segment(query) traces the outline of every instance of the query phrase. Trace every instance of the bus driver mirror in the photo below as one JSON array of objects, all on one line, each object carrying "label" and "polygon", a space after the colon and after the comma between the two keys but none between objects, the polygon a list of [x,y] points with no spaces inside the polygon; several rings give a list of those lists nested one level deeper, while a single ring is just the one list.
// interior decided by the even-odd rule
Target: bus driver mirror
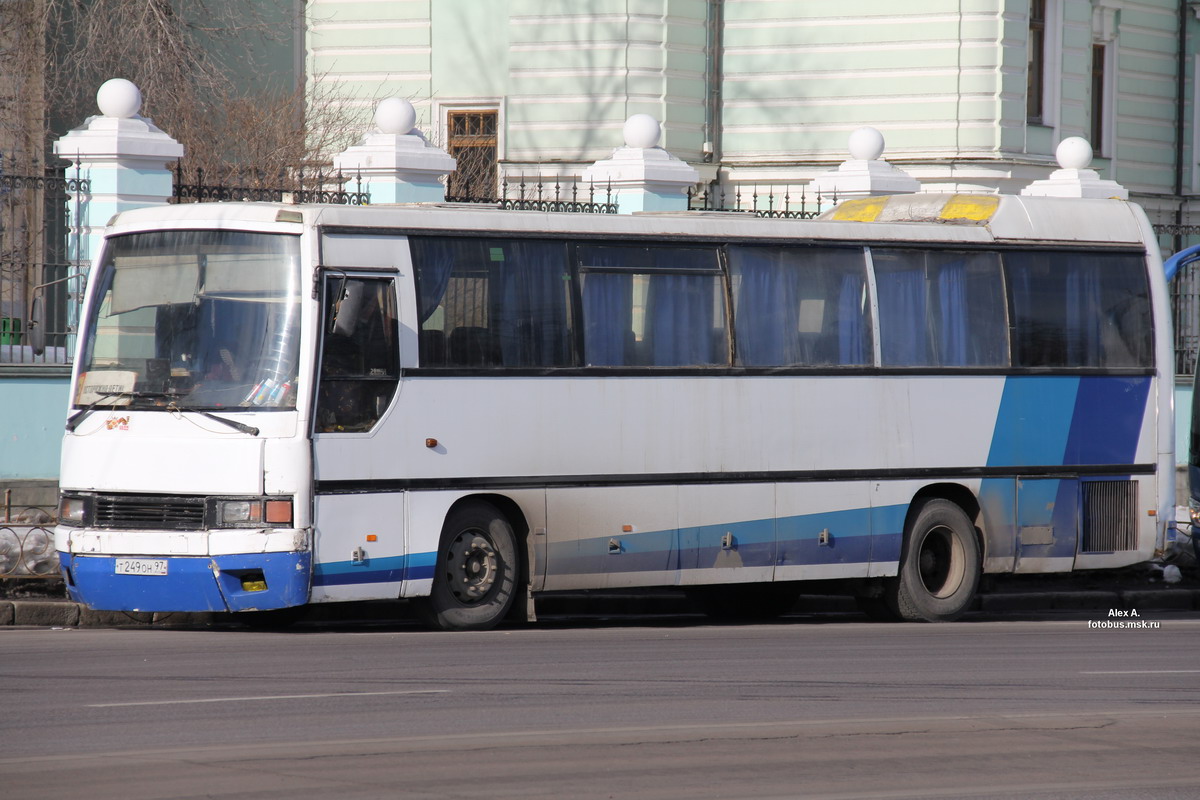
[{"label": "bus driver mirror", "polygon": [[39,296],[32,300],[30,314],[26,332],[30,345],[35,355],[42,355],[45,351],[46,342],[45,325],[45,306],[43,297]]},{"label": "bus driver mirror", "polygon": [[349,282],[344,274],[339,279],[336,292],[332,295],[334,299],[330,312],[329,333],[347,337],[352,336],[357,326],[359,313],[363,298],[364,286],[361,281]]}]

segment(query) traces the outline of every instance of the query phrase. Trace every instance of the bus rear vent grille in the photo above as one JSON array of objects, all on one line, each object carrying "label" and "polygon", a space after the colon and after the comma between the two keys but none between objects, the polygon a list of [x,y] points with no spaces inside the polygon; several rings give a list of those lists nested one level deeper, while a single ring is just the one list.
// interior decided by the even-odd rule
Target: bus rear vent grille
[{"label": "bus rear vent grille", "polygon": [[100,527],[138,529],[199,529],[204,527],[205,498],[199,497],[108,495],[96,496],[96,525]]},{"label": "bus rear vent grille", "polygon": [[1127,480],[1123,481],[1090,481],[1082,483],[1083,516],[1082,523],[1082,553],[1095,553],[1134,550],[1137,546],[1137,481]]}]

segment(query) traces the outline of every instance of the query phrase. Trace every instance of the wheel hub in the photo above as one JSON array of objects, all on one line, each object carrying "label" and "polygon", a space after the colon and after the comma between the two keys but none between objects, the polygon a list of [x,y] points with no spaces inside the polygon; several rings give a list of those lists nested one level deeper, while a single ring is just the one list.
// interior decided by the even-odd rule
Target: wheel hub
[{"label": "wheel hub", "polygon": [[943,527],[931,529],[921,543],[917,564],[919,575],[926,590],[935,597],[943,598],[953,595],[961,583],[965,573],[965,555],[961,544],[950,529]]},{"label": "wheel hub", "polygon": [[490,540],[479,531],[464,531],[451,542],[446,561],[448,572],[448,586],[457,599],[464,604],[476,603],[484,599],[497,583],[499,569],[497,554]]}]

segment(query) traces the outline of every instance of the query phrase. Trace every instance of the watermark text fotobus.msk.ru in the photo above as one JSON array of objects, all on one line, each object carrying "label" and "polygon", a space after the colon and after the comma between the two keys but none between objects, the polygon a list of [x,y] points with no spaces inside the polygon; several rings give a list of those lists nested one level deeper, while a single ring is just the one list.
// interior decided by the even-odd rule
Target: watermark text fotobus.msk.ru
[{"label": "watermark text fotobus.msk.ru", "polygon": [[1101,620],[1088,620],[1088,629],[1160,629],[1160,622],[1143,620],[1136,609],[1109,609],[1107,619]]}]

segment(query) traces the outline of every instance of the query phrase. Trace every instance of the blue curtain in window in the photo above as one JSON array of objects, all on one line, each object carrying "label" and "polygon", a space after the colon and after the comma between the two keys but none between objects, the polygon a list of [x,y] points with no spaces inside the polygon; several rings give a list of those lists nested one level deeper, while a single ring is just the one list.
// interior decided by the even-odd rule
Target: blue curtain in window
[{"label": "blue curtain in window", "polygon": [[716,333],[713,327],[713,286],[715,278],[711,275],[696,275],[657,274],[650,277],[646,311],[646,338],[652,366],[680,366],[713,364],[723,360],[714,354]]},{"label": "blue curtain in window", "polygon": [[1090,366],[1101,366],[1103,359],[1102,344],[1104,316],[1102,306],[1099,270],[1083,256],[1072,256],[1067,259],[1066,293],[1067,361],[1069,365]]},{"label": "blue curtain in window", "polygon": [[783,254],[777,251],[749,248],[730,248],[731,270],[740,278],[735,316],[739,364],[750,366],[785,366],[799,363],[800,357],[796,333],[799,326],[800,270],[794,267],[788,270]]},{"label": "blue curtain in window", "polygon": [[619,366],[633,363],[634,334],[632,328],[632,274],[591,272],[584,276],[582,288],[583,314],[585,325],[585,361],[588,365],[605,366]]},{"label": "blue curtain in window", "polygon": [[875,275],[879,297],[880,333],[883,364],[896,366],[921,366],[929,363],[926,329],[927,323],[927,310],[924,269],[879,269]]},{"label": "blue curtain in window", "polygon": [[[965,267],[960,261],[943,265],[938,274],[938,299],[940,315],[940,325],[938,330],[940,361],[941,366],[967,366],[970,362],[969,353],[970,331],[968,319]],[[982,325],[987,320],[979,320]]]},{"label": "blue curtain in window", "polygon": [[463,247],[471,247],[478,250],[479,244],[470,240],[458,241],[447,239],[423,238],[412,238],[410,242],[414,262],[418,299],[419,322],[424,323],[431,316],[441,303],[449,284],[451,273],[456,262],[464,258]]},{"label": "blue curtain in window", "polygon": [[564,278],[566,267],[565,248],[562,244],[516,240],[503,242],[503,261],[493,261],[490,282],[501,289],[492,296],[500,300],[493,304],[492,325],[499,337],[501,359],[504,366],[548,367],[569,365],[569,340]]},{"label": "blue curtain in window", "polygon": [[842,276],[838,302],[838,333],[839,363],[845,365],[858,365],[870,363],[866,349],[866,329],[863,310],[863,280],[861,274],[848,273]]}]

